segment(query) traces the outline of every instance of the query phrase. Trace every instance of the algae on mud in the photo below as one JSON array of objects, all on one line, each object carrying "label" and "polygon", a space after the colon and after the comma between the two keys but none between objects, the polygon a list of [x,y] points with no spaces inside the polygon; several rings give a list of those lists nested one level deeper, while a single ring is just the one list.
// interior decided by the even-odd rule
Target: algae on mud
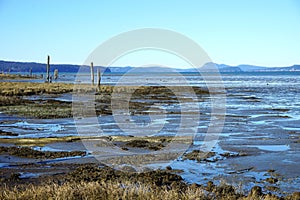
[{"label": "algae on mud", "polygon": [[1,147],[0,145],[0,154],[7,154],[13,156],[23,157],[27,158],[46,159],[51,159],[65,157],[82,156],[86,155],[86,152],[80,151],[74,151],[68,152],[60,151],[56,152],[48,151],[38,151],[33,149],[29,147]]}]

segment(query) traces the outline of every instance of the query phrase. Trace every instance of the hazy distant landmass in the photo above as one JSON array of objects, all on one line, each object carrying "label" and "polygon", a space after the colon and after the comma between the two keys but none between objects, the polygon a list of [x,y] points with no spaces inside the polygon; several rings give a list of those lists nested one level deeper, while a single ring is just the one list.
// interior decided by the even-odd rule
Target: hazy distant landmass
[{"label": "hazy distant landmass", "polygon": [[[249,65],[244,64],[236,66],[232,66],[224,64],[215,64],[220,72],[256,72],[279,71],[300,71],[300,65],[296,65],[284,67],[269,67]],[[46,71],[46,64],[41,63],[29,62],[2,61],[0,59],[0,71],[5,73],[10,72],[27,72],[31,69],[33,73],[42,73]],[[133,69],[136,72],[168,72],[172,71],[181,72],[194,72],[198,71],[194,68],[182,69],[171,68],[153,67],[148,67],[138,68],[129,66],[123,67],[108,67],[108,68],[101,66],[94,66],[95,69],[99,68],[103,72],[125,73]],[[85,71],[89,72],[89,66],[76,65],[68,64],[52,64],[50,69],[52,73],[56,68],[61,72],[65,72],[76,73],[82,66]],[[202,71],[205,71],[205,65]],[[208,66],[212,64],[211,62]]]}]

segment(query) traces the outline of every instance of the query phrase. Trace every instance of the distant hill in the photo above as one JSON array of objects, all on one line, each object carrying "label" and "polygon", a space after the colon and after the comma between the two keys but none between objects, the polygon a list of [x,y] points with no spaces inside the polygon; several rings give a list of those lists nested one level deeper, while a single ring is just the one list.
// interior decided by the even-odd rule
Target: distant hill
[{"label": "distant hill", "polygon": [[[248,65],[245,64],[236,66],[232,66],[224,64],[206,63],[200,71],[210,71],[212,66],[216,66],[220,72],[247,72],[280,71],[300,71],[300,65],[296,65],[284,67],[268,67]],[[0,61],[0,72],[28,72],[31,68],[33,73],[45,73],[46,69],[46,64],[41,63],[29,62]],[[154,67],[145,67],[137,68],[129,66],[123,67],[110,67],[106,68],[102,66],[95,66],[95,72],[98,67],[102,72],[125,73],[130,71],[137,72],[193,72],[197,72],[197,69],[193,68],[185,69],[180,69],[152,66]],[[50,71],[53,72],[56,68],[60,72],[69,72],[76,73],[80,69],[86,72],[89,72],[89,66],[74,65],[68,64],[50,64]]]},{"label": "distant hill", "polygon": [[[28,72],[31,68],[33,73],[45,73],[46,71],[46,64],[31,62],[23,62],[5,61],[1,61],[0,59],[0,72]],[[50,64],[50,71],[53,72],[56,68],[60,72],[69,72],[76,73],[82,66],[78,65],[64,64]],[[100,68],[102,72],[105,71],[110,72],[110,70],[104,67],[100,66],[94,66],[94,69]],[[88,73],[90,71],[89,66],[83,66],[85,68]]]}]

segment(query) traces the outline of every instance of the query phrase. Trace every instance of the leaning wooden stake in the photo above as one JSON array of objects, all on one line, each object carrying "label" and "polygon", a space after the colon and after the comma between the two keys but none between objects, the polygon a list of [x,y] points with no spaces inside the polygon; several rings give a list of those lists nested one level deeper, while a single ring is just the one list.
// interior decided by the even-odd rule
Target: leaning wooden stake
[{"label": "leaning wooden stake", "polygon": [[91,82],[93,86],[94,84],[94,69],[93,62],[91,62],[90,71],[91,69]]},{"label": "leaning wooden stake", "polygon": [[50,83],[50,57],[48,54],[47,61],[47,69],[46,82],[49,83]]}]

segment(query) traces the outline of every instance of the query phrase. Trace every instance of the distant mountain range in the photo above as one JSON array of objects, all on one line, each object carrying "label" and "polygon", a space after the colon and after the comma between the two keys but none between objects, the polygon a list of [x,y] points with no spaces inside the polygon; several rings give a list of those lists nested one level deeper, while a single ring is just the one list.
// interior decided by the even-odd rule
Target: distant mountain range
[{"label": "distant mountain range", "polygon": [[[5,61],[1,61],[0,59],[0,72],[28,72],[32,69],[32,73],[42,73],[46,72],[46,64],[41,63],[29,62],[23,62]],[[54,72],[55,69],[58,69],[59,72],[71,72],[76,73],[81,67],[81,70],[89,72],[90,70],[89,66],[74,65],[68,64],[51,64],[50,62],[50,72]],[[97,70],[97,68],[100,68],[102,72],[106,70],[110,73],[110,70],[100,66],[94,66],[94,69]]]},{"label": "distant mountain range", "polygon": [[[215,64],[220,72],[255,72],[278,71],[300,71],[300,65],[296,65],[284,67],[265,67],[261,66],[245,65],[231,66],[223,64]],[[44,73],[46,70],[46,64],[41,63],[29,62],[0,61],[0,72],[29,72],[31,69],[33,73]],[[95,72],[98,67],[102,72],[125,73],[132,70],[135,72],[191,72],[195,72],[198,70],[194,68],[182,69],[169,68],[155,67],[144,67],[140,68],[128,66],[124,67],[110,67],[106,68],[102,66],[94,66]],[[76,73],[80,69],[88,73],[90,69],[89,66],[74,65],[68,64],[50,64],[50,71],[53,72],[56,68],[60,72],[71,72]],[[207,63],[202,69],[202,71],[209,71],[209,69],[214,63]]]}]

